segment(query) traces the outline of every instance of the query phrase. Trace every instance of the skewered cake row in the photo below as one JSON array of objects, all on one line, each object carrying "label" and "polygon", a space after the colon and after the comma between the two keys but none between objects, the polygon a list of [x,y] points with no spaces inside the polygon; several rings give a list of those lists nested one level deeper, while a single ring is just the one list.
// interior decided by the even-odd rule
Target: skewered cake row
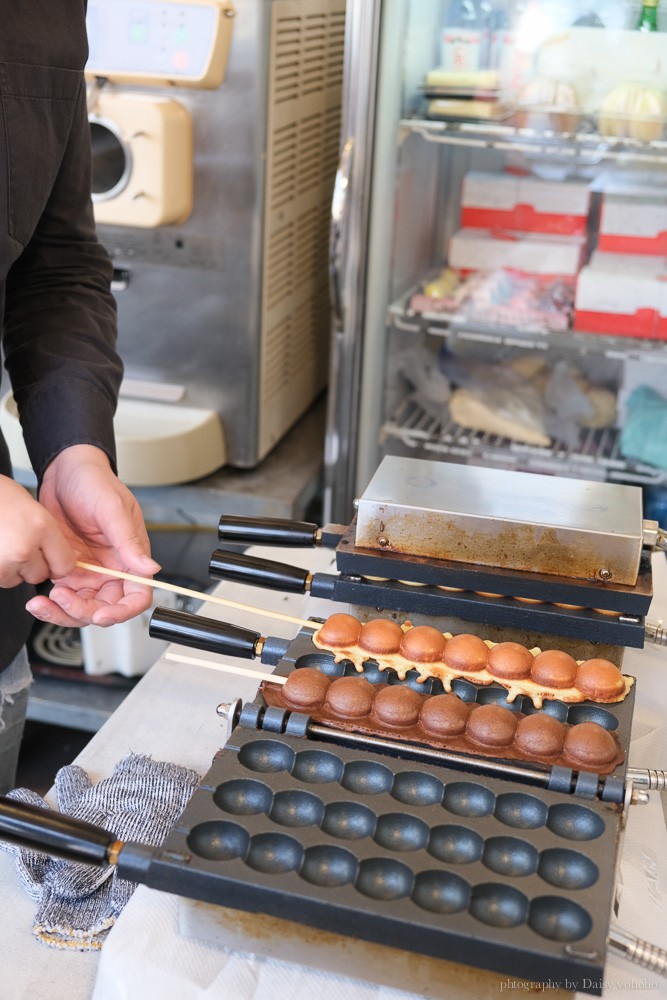
[{"label": "skewered cake row", "polygon": [[332,652],[337,663],[347,658],[361,671],[366,660],[373,659],[381,670],[393,669],[402,680],[409,670],[416,670],[420,682],[431,677],[439,678],[448,692],[453,679],[463,677],[477,684],[487,685],[496,682],[508,689],[507,701],[511,703],[520,695],[527,695],[540,708],[544,699],[557,699],[569,704],[589,700],[604,703],[614,703],[624,700],[634,680],[623,675],[618,667],[608,659],[596,658],[578,662],[568,653],[555,649],[530,649],[516,642],[494,643],[471,634],[451,635],[429,625],[411,626],[408,621],[402,625],[385,618],[373,619],[363,624],[353,615],[338,613],[331,616],[314,634],[313,641],[318,648]]},{"label": "skewered cake row", "polygon": [[545,713],[524,714],[502,705],[467,703],[452,693],[431,695],[423,694],[404,684],[373,684],[363,677],[351,676],[333,679],[314,667],[302,667],[292,671],[284,685],[264,683],[263,692],[266,703],[307,713],[317,721],[353,731],[394,738],[399,737],[439,748],[487,756],[557,764],[604,774],[610,773],[623,759],[624,754],[616,737],[597,722],[565,723]]}]

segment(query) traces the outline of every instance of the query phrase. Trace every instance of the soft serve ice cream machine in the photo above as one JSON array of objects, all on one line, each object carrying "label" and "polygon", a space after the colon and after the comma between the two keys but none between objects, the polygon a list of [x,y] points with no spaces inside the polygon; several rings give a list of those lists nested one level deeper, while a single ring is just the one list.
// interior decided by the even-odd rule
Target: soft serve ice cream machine
[{"label": "soft serve ice cream machine", "polygon": [[164,470],[148,473],[145,466],[129,479],[136,486],[197,479],[226,463],[246,468],[257,464],[307,408],[325,384],[329,319],[327,288],[328,204],[337,164],[344,36],[345,0],[90,0],[88,5],[89,57],[89,112],[93,150],[93,197],[99,236],[113,258],[119,321],[119,347],[126,369],[119,419],[126,410],[133,425],[166,422],[170,438],[182,422],[188,460],[199,454],[197,464],[178,474],[172,440]]}]

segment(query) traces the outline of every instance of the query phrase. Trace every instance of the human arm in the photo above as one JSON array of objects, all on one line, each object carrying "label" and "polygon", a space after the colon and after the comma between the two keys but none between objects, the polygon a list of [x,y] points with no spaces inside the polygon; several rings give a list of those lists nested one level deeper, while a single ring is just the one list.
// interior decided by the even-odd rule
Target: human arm
[{"label": "human arm", "polygon": [[77,445],[64,450],[46,467],[39,495],[39,505],[52,520],[73,559],[64,572],[57,572],[53,566],[47,575],[55,584],[49,595],[39,595],[28,601],[27,608],[36,618],[61,625],[80,626],[90,623],[105,626],[125,621],[147,609],[151,602],[151,589],[134,583],[100,576],[75,568],[75,561],[87,561],[144,577],[153,576],[160,566],[150,557],[150,546],[141,510],[134,496],[116,477],[105,454],[98,449],[87,445]]},{"label": "human arm", "polygon": [[[55,135],[51,143],[45,139],[44,175],[52,168],[54,176],[36,176],[28,149],[21,160],[27,167],[16,175],[18,189],[14,185],[14,200],[23,210],[15,228],[25,241],[6,277],[3,349],[29,455],[39,483],[49,462],[65,449],[77,444],[95,445],[115,463],[113,417],[123,368],[116,350],[116,307],[110,288],[112,264],[96,237],[90,194],[90,142],[83,77],[68,70],[49,70],[54,90],[62,83],[68,95],[75,80],[79,81],[70,98],[47,104]],[[22,115],[35,132],[49,129],[42,116],[45,101],[16,97],[11,121]],[[18,123],[10,135],[17,140]]]},{"label": "human arm", "polygon": [[[110,288],[112,264],[96,237],[90,195],[90,142],[83,76],[73,68],[27,68],[7,101],[6,119],[14,150],[15,180],[10,224],[16,255],[6,277],[3,347],[28,451],[38,481],[39,503],[8,479],[0,482],[0,505],[10,514],[11,532],[0,530],[0,540],[13,539],[6,559],[0,552],[0,585],[9,587],[20,581],[59,580],[51,595],[34,598],[28,608],[35,616],[63,625],[122,622],[150,604],[149,588],[125,587],[75,570],[76,559],[95,561],[149,577],[158,567],[151,559],[142,515],[131,493],[116,479],[113,417],[123,368],[116,350],[116,311]],[[42,137],[44,157],[38,162],[33,147],[36,135]]]}]

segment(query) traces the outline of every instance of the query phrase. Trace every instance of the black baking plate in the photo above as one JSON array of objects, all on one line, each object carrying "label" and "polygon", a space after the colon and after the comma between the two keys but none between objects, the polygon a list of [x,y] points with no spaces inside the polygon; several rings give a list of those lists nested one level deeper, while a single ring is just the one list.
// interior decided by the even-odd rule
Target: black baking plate
[{"label": "black baking plate", "polygon": [[621,821],[619,806],[488,777],[481,778],[448,768],[237,726],[179,821],[153,859],[145,881],[152,887],[229,907],[283,917],[299,923],[417,953],[453,960],[510,975],[593,993],[603,974]]},{"label": "black baking plate", "polygon": [[[519,696],[510,704],[506,703],[507,690],[499,684],[476,685],[463,677],[452,681],[451,691],[465,701],[483,704],[495,703],[526,714],[541,713],[551,715],[563,723],[576,724],[589,721],[597,723],[616,735],[625,753],[625,760],[613,771],[613,777],[623,781],[626,773],[635,699],[635,687],[634,683],[624,701],[611,704],[601,704],[590,701],[569,704],[556,700],[545,700],[540,710],[535,709],[529,696]],[[380,671],[375,661],[370,659],[364,663],[362,673],[358,672],[351,661],[345,659],[336,664],[332,653],[319,649],[312,641],[313,631],[303,628],[289,644],[283,656],[275,666],[274,673],[286,677],[294,669],[313,667],[333,678],[345,676],[363,676],[372,683],[406,684],[423,694],[441,694],[444,690],[441,680],[432,677],[420,683],[416,671],[408,671],[405,681],[401,682],[393,670]],[[263,707],[267,704],[260,692],[254,701],[256,705]]]}]

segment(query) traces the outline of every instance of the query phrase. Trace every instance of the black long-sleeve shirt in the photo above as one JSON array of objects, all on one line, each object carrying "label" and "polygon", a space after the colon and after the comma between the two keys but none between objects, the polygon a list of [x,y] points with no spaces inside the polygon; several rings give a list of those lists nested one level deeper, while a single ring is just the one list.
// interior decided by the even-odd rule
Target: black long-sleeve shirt
[{"label": "black long-sleeve shirt", "polygon": [[[116,351],[116,310],[110,287],[112,269],[108,256],[96,238],[90,193],[90,142],[83,71],[87,54],[84,0],[0,0],[0,313],[3,325],[3,350],[30,458],[39,482],[49,461],[68,446],[83,443],[101,447],[115,463],[113,421],[122,366]],[[24,586],[0,592],[0,671],[12,660],[27,637],[32,619],[23,608],[32,591]],[[0,437],[0,474],[10,475],[11,467],[5,442]]]}]

